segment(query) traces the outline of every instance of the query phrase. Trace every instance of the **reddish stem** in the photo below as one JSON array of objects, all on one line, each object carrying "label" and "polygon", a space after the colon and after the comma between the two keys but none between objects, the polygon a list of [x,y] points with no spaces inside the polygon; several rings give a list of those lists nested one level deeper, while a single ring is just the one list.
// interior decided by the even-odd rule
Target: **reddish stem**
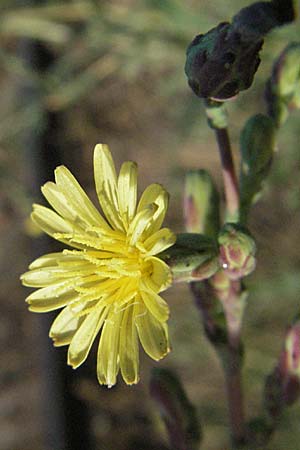
[{"label": "reddish stem", "polygon": [[[226,317],[228,338],[228,359],[226,363],[225,372],[231,433],[234,448],[241,448],[245,440],[245,421],[242,384],[241,371],[241,340],[240,340],[243,311],[243,306],[240,299],[241,284],[238,280],[237,282],[231,282],[231,288],[228,297],[222,301]],[[224,188],[226,204],[227,220],[232,221],[238,221],[239,211],[239,192],[238,183],[235,171],[229,136],[227,128],[215,128],[215,132],[221,159]]]},{"label": "reddish stem", "polygon": [[241,448],[245,439],[245,421],[243,395],[241,371],[242,360],[241,351],[241,328],[244,305],[241,299],[241,286],[240,281],[231,281],[231,285],[228,293],[225,297],[221,299],[223,306],[226,319],[228,338],[228,358],[224,366],[227,392],[230,424],[232,439],[234,448]]},{"label": "reddish stem", "polygon": [[219,149],[221,160],[222,166],[222,170],[226,203],[228,215],[230,219],[236,221],[238,216],[239,206],[239,195],[238,184],[233,161],[231,147],[228,133],[227,128],[215,128],[216,137]]},{"label": "reddish stem", "polygon": [[245,442],[245,422],[243,404],[243,396],[241,376],[239,361],[239,357],[235,349],[230,349],[231,354],[230,357],[230,367],[227,368],[226,373],[226,383],[228,402],[230,424],[233,444],[235,448],[240,448]]}]

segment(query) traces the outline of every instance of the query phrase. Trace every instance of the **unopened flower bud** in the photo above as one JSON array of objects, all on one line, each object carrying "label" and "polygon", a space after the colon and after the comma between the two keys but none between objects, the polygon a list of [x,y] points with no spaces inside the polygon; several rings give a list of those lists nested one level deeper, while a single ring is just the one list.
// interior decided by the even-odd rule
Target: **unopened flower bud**
[{"label": "unopened flower bud", "polygon": [[240,206],[241,210],[240,213],[242,220],[246,217],[251,204],[255,201],[262,188],[263,183],[269,172],[271,166],[275,144],[275,126],[273,120],[268,116],[261,114],[257,114],[249,119],[246,123],[242,131],[240,140],[241,154],[240,189],[241,202]]},{"label": "unopened flower bud", "polygon": [[235,280],[249,275],[255,268],[256,261],[255,260],[256,245],[253,239],[246,229],[236,224],[229,223],[224,226],[219,235],[218,240],[220,248],[220,264],[224,271],[230,279]]},{"label": "unopened flower bud", "polygon": [[201,281],[210,277],[219,269],[218,250],[216,241],[213,239],[201,234],[187,233],[177,235],[177,239],[175,244],[167,250],[159,254],[159,258],[165,261],[170,268],[172,273],[174,282],[182,282]]},{"label": "unopened flower bud", "polygon": [[300,321],[297,321],[288,331],[286,337],[285,344],[285,348],[287,355],[286,364],[287,362],[287,368],[290,373],[295,375],[300,378]]},{"label": "unopened flower bud", "polygon": [[300,43],[290,43],[283,51],[275,63],[273,69],[272,75],[267,85],[266,97],[270,114],[274,119],[277,125],[278,126],[282,125],[286,119],[289,112],[300,107]]},{"label": "unopened flower bud", "polygon": [[159,369],[155,368],[152,372],[152,376],[150,382],[150,392],[152,397],[158,405],[162,418],[165,423],[169,437],[171,448],[175,450],[187,449],[192,450],[198,449],[202,436],[201,430],[195,408],[188,399],[181,383],[174,373],[166,369]]},{"label": "unopened flower bud", "polygon": [[293,20],[295,15],[292,0],[275,0],[271,1],[260,1],[240,10],[233,18],[232,23],[223,22],[203,35],[197,35],[187,49],[187,58],[185,69],[189,85],[197,96],[203,98],[209,98],[222,101],[234,97],[241,91],[247,89],[251,86],[256,71],[260,63],[259,53],[262,47],[265,34],[275,27],[280,26]]},{"label": "unopened flower bud", "polygon": [[227,22],[223,22],[203,35],[197,35],[187,49],[187,59],[185,67],[185,72],[187,76],[189,85],[197,96],[203,98],[210,98],[218,100],[225,100],[235,96],[242,90],[247,89],[251,86],[254,75],[259,65],[260,61],[258,54],[262,46],[263,40],[252,42],[243,42],[239,32],[233,32],[231,25]]},{"label": "unopened flower bud", "polygon": [[185,229],[190,233],[202,233],[209,236],[216,236],[219,226],[219,196],[212,179],[208,172],[204,170],[194,170],[188,172],[185,181],[184,204]]},{"label": "unopened flower bud", "polygon": [[267,378],[265,390],[265,401],[266,407],[271,417],[275,418],[279,416],[283,408],[294,403],[300,396],[300,320],[297,320],[287,331],[285,338],[284,346],[280,356],[278,364],[272,373]]}]

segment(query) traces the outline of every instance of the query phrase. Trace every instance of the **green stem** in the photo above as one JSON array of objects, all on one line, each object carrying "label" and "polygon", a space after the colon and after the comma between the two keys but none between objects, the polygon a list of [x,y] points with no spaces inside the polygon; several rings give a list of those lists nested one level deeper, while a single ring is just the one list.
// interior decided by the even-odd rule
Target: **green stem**
[{"label": "green stem", "polygon": [[238,220],[239,204],[239,196],[238,183],[235,171],[231,148],[230,141],[227,128],[215,128],[215,132],[220,154],[221,161],[222,165],[222,170],[226,203],[227,211],[228,221],[236,222]]}]

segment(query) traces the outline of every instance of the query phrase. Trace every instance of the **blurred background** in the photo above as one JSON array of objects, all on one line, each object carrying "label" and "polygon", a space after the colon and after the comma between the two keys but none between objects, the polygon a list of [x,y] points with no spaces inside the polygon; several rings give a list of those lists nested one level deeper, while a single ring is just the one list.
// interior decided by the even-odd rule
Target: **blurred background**
[{"label": "blurred background", "polygon": [[[68,166],[95,201],[92,162],[93,148],[98,141],[109,144],[117,165],[128,158],[139,162],[139,190],[152,182],[162,183],[172,196],[166,224],[177,232],[183,231],[182,198],[184,175],[188,168],[209,168],[221,189],[220,169],[214,135],[207,125],[202,102],[188,89],[184,73],[185,49],[194,36],[233,16],[238,9],[252,2],[245,0],[186,0],[132,0],[34,1],[0,0],[0,204],[1,256],[0,316],[0,450],[158,450],[167,448],[167,438],[157,410],[149,395],[148,382],[154,362],[141,353],[141,381],[137,386],[127,387],[121,382],[110,390],[97,384],[95,347],[84,366],[75,371],[66,366],[66,348],[53,349],[47,333],[53,317],[28,313],[24,300],[29,291],[20,286],[19,277],[33,259],[44,253],[59,250],[59,245],[38,234],[28,219],[33,202],[43,202],[39,187],[53,176],[54,167],[62,163]],[[265,195],[253,210],[250,225],[259,247],[257,271],[246,281],[251,291],[245,316],[244,339],[246,350],[244,375],[248,417],[254,415],[260,406],[264,379],[276,363],[286,327],[300,309],[299,183],[300,163],[299,140],[300,113],[295,112],[280,131],[277,153]],[[214,352],[204,337],[201,322],[187,286],[175,286],[164,294],[171,308],[170,329],[173,351],[158,365],[176,370],[196,407],[204,429],[203,450],[229,450],[227,416],[222,372]],[[289,42],[299,37],[299,23],[273,31],[267,38],[262,53],[262,62],[252,88],[229,103],[230,129],[235,157],[238,165],[238,136],[243,123],[251,114],[265,111],[264,84],[270,73],[273,59]],[[270,446],[271,450],[295,450],[300,447],[299,406],[294,406],[286,414]]]}]

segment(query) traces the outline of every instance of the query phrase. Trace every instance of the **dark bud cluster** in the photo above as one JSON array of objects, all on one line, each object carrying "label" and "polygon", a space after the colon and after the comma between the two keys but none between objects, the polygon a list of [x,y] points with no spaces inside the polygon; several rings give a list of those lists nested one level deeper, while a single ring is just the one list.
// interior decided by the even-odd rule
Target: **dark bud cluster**
[{"label": "dark bud cluster", "polygon": [[260,63],[259,52],[263,43],[262,39],[251,45],[248,43],[243,43],[240,32],[232,32],[232,26],[228,23],[221,23],[204,35],[200,35],[195,38],[188,48],[185,70],[188,80],[188,84],[197,96],[203,98],[211,98],[217,100],[225,100],[235,96],[242,90],[248,89],[252,83],[254,75]]},{"label": "dark bud cluster", "polygon": [[185,72],[187,76],[189,85],[197,96],[203,98],[208,98],[221,101],[234,97],[241,91],[249,88],[260,63],[259,53],[262,47],[265,34],[275,27],[282,25],[294,19],[293,1],[278,1],[269,2],[257,2],[239,11],[233,18],[232,22],[223,22],[205,34],[196,36],[187,49],[187,58],[185,66]]}]

